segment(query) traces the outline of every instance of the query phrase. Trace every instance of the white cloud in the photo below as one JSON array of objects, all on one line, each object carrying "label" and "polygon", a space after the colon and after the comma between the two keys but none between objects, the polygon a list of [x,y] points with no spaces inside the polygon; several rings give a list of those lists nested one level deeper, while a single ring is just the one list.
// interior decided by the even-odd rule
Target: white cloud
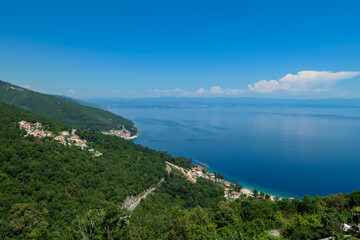
[{"label": "white cloud", "polygon": [[360,72],[343,72],[345,71],[335,73],[327,71],[299,71],[297,75],[289,74],[278,80],[262,80],[256,83],[252,86],[250,83],[248,86],[250,91],[256,92],[265,93],[273,92],[278,90],[282,90],[294,92],[307,91],[315,91],[317,92],[324,91],[324,88],[328,88],[338,80],[349,79],[358,76]]},{"label": "white cloud", "polygon": [[209,89],[201,88],[195,91],[191,91],[183,90],[179,88],[171,89],[147,89],[147,92],[152,93],[158,96],[187,96],[189,97],[194,96],[192,97],[199,96],[206,96],[227,95],[236,95],[244,92],[244,90],[240,89],[231,89],[229,88],[223,89],[219,86],[214,86]]},{"label": "white cloud", "polygon": [[166,94],[171,93],[176,93],[181,92],[181,89],[177,88],[175,89],[164,90],[156,89],[152,90],[152,91],[160,93],[168,93]]},{"label": "white cloud", "polygon": [[240,89],[231,89],[227,88],[229,89],[225,89],[225,92],[229,95],[236,95],[244,92],[244,90]]},{"label": "white cloud", "polygon": [[205,93],[205,89],[203,88],[201,88],[197,90],[196,93],[201,94]]},{"label": "white cloud", "polygon": [[221,86],[213,86],[215,87],[211,87],[210,92],[212,94],[222,94],[223,92],[223,90],[219,87]]},{"label": "white cloud", "polygon": [[75,92],[75,90],[73,89],[69,89],[68,88],[67,93],[72,94],[76,93]]},{"label": "white cloud", "polygon": [[174,88],[176,89],[147,89],[147,92],[154,93],[158,96],[186,96],[190,94],[191,94],[191,92],[184,90],[183,90],[179,88]]},{"label": "white cloud", "polygon": [[204,95],[204,94],[211,95],[219,95],[223,94],[228,95],[236,95],[241,93],[245,91],[241,89],[231,89],[229,88],[223,89],[222,90],[220,86],[214,86],[209,89],[210,90],[206,90],[203,88],[201,88],[196,91],[197,94]]}]

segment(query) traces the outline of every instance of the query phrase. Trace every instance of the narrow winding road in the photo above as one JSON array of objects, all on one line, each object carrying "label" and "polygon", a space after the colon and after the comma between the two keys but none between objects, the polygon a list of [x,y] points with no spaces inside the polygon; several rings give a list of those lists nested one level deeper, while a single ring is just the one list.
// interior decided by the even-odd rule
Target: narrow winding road
[{"label": "narrow winding road", "polygon": [[[158,189],[161,184],[165,179],[163,177],[155,186],[147,191],[141,196],[140,196],[138,200],[137,200],[127,208],[131,211],[132,211],[138,206],[142,199],[145,199],[149,194]],[[166,164],[166,171],[167,171],[169,175],[171,171],[170,165]]]}]

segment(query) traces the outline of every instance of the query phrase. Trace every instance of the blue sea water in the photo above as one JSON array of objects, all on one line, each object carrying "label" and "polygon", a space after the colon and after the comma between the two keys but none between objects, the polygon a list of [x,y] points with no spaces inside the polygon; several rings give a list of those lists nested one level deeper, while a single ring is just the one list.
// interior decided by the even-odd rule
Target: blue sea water
[{"label": "blue sea water", "polygon": [[183,156],[201,161],[208,164],[211,170],[224,174],[227,179],[233,182],[238,182],[247,187],[253,188],[283,197],[290,197],[301,198],[304,194],[325,196],[331,193],[335,194],[339,192],[348,193],[360,189],[360,110],[355,108],[349,109],[340,108],[336,109],[318,108],[280,108],[267,107],[263,108],[249,107],[214,107],[212,108],[170,108],[164,109],[150,108],[112,108],[110,111],[133,120],[140,130],[140,135],[134,142],[153,149],[167,151],[174,156]]}]

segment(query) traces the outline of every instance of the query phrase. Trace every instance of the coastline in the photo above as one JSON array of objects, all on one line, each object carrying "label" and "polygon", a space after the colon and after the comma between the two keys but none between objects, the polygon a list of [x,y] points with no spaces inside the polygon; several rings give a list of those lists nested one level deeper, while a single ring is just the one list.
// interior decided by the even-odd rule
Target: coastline
[{"label": "coastline", "polygon": [[126,138],[126,140],[132,140],[137,138],[140,134],[138,132],[136,135],[132,136]]},{"label": "coastline", "polygon": [[[241,193],[246,195],[248,196],[252,196],[253,198],[253,190],[255,189],[259,192],[257,193],[263,192],[266,194],[270,195],[271,199],[272,200],[273,200],[277,197],[279,197],[279,199],[288,199],[292,198],[297,199],[299,198],[295,196],[294,197],[288,196],[283,195],[285,194],[275,194],[274,191],[269,190],[265,190],[261,187],[249,188],[249,186],[245,185],[244,185],[240,183],[242,186]],[[231,182],[229,183],[234,185],[238,183],[240,182],[232,183],[234,182]]]},{"label": "coastline", "polygon": [[[259,192],[263,192],[268,194],[272,196],[277,196],[284,199],[288,199],[292,197],[296,199],[301,199],[303,196],[293,193],[284,192],[279,190],[269,188],[258,185],[252,184],[248,182],[244,181],[237,176],[230,176],[227,174],[223,172],[223,170],[215,168],[211,168],[213,173],[214,172],[219,172],[223,175],[225,180],[234,183],[239,183],[243,186],[243,190],[251,192],[255,189],[259,191]],[[125,139],[132,141],[141,145],[149,147],[156,150],[161,150],[161,148],[157,148],[152,146],[149,146],[145,141],[144,143],[142,137],[143,139],[144,135],[140,136],[140,133],[137,133],[137,134],[127,138]],[[190,156],[178,155],[176,153],[170,152],[168,153],[172,155],[178,157],[183,156],[188,158],[191,159],[191,157]],[[119,112],[115,111],[112,113],[119,114]],[[142,126],[146,131],[146,125]],[[133,118],[135,117],[130,115],[131,117]]]},{"label": "coastline", "polygon": [[233,184],[240,183],[243,187],[243,189],[245,189],[251,192],[255,189],[259,191],[257,192],[263,192],[268,194],[273,197],[277,196],[283,199],[290,199],[288,198],[300,199],[303,197],[302,196],[295,194],[284,192],[274,189],[268,188],[261,186],[256,185],[240,180],[234,177],[229,176],[225,174],[222,174],[226,180]]},{"label": "coastline", "polygon": [[[270,195],[273,200],[276,196],[282,199],[288,199],[292,198],[296,199],[300,199],[303,197],[302,196],[294,194],[292,194],[273,189],[255,185],[251,184],[252,183],[245,182],[235,177],[229,176],[226,174],[222,174],[224,177],[224,182],[226,178],[227,180],[225,181],[229,181],[232,184],[240,183],[243,186],[242,191],[247,195],[251,195],[254,189],[258,190],[258,193],[263,192]],[[134,140],[139,137],[140,134],[139,131],[136,135],[126,138],[126,140]],[[218,171],[214,169],[213,170],[212,172],[221,172],[223,171]]]},{"label": "coastline", "polygon": [[[279,197],[282,199],[290,199],[288,198],[300,199],[303,197],[302,196],[294,194],[292,194],[273,189],[255,185],[252,184],[241,180],[235,177],[230,176],[226,174],[221,174],[224,176],[224,180],[228,181],[232,184],[240,183],[243,187],[242,189],[245,194],[248,195],[252,194],[252,193],[254,189],[258,190],[258,193],[263,192],[270,195],[274,200],[275,197]],[[138,138],[140,134],[140,130],[136,135],[126,138],[126,140],[134,140]],[[213,168],[211,172],[223,172],[214,169]]]}]

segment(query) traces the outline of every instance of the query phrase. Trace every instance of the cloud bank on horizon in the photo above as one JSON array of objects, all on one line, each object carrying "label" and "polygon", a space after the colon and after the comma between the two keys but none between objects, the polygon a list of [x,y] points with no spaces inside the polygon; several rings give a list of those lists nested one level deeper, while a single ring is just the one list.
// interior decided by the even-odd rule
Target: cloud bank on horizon
[{"label": "cloud bank on horizon", "polygon": [[333,85],[336,81],[341,80],[353,78],[359,75],[360,72],[349,72],[343,71],[334,73],[329,71],[301,71],[294,75],[289,73],[282,78],[278,80],[263,80],[259,81],[253,85],[249,84],[248,87],[250,91],[261,93],[268,93],[280,90],[294,92],[312,91],[317,92],[323,91]]},{"label": "cloud bank on horizon", "polygon": [[205,94],[219,95],[223,94],[230,95],[236,95],[245,91],[241,89],[235,89],[227,88],[223,90],[220,86],[214,86],[209,89],[211,90],[206,90],[203,88],[198,89],[196,92],[196,93],[200,95]]},{"label": "cloud bank on horizon", "polygon": [[233,89],[229,88],[223,89],[219,86],[214,86],[209,89],[201,88],[197,89],[199,90],[193,91],[183,90],[179,88],[171,89],[148,89],[147,92],[152,93],[159,95],[166,96],[183,96],[187,97],[200,96],[215,96],[228,95],[232,96],[237,95],[244,92],[244,90],[240,89]]},{"label": "cloud bank on horizon", "polygon": [[213,86],[209,89],[201,88],[195,91],[181,90],[183,89],[178,88],[166,90],[156,89],[148,89],[148,92],[154,93],[159,95],[172,96],[198,96],[196,97],[205,96],[236,96],[247,92],[260,93],[272,93],[276,91],[282,91],[290,93],[313,92],[322,92],[328,90],[336,81],[350,79],[360,75],[360,72],[354,71],[342,71],[338,72],[322,71],[300,71],[296,74],[287,74],[279,80],[262,80],[248,86],[248,91],[241,89],[235,89],[229,88],[223,89],[219,86]]}]

